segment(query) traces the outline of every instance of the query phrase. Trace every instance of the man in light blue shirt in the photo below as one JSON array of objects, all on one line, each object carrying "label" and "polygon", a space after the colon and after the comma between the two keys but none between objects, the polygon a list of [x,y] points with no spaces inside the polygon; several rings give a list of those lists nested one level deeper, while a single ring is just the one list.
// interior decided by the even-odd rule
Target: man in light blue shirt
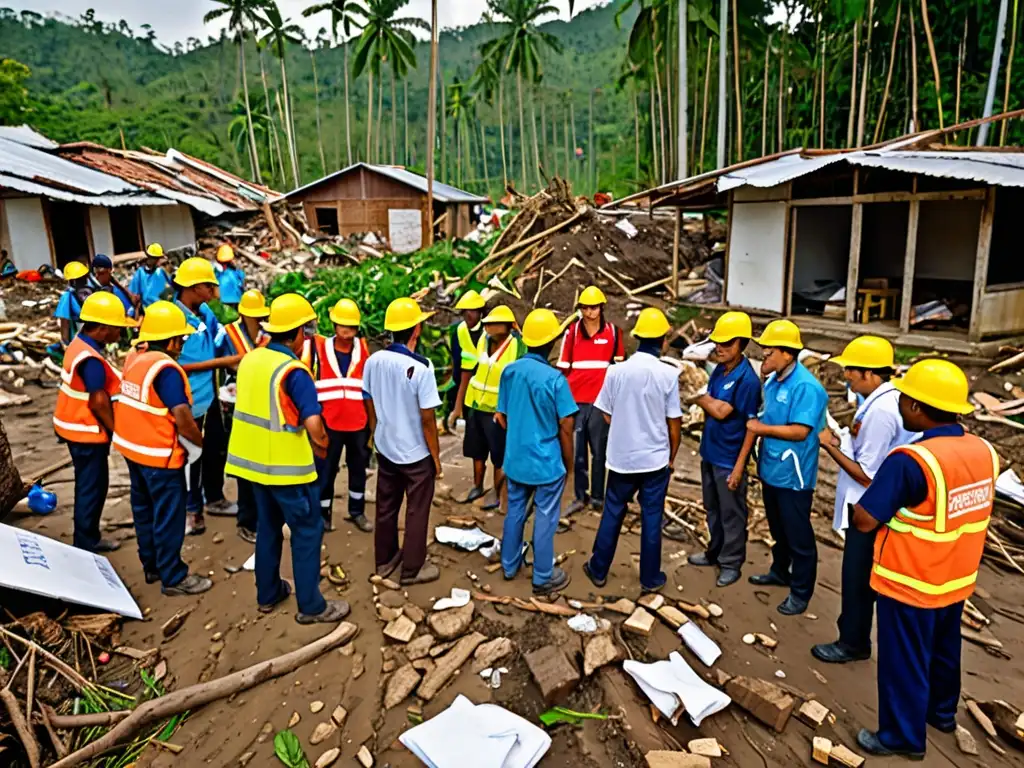
[{"label": "man in light blue shirt", "polygon": [[236,257],[233,249],[230,245],[224,244],[219,247],[216,255],[217,263],[216,269],[219,283],[220,299],[224,305],[237,309],[245,289],[245,272],[236,264]]},{"label": "man in light blue shirt", "polygon": [[798,360],[798,353],[803,347],[798,326],[787,320],[777,320],[769,324],[757,342],[764,350],[763,373],[770,374],[764,388],[764,407],[760,418],[748,421],[747,430],[761,440],[758,466],[767,518],[771,534],[776,542],[772,549],[773,562],[769,572],[749,578],[752,584],[764,586],[790,586],[790,594],[777,608],[782,615],[798,615],[806,611],[814,590],[817,568],[817,546],[810,518],[818,469],[819,433],[825,427],[828,398],[826,390]]},{"label": "man in light blue shirt", "polygon": [[570,576],[554,564],[554,539],[560,516],[562,495],[573,460],[574,417],[578,408],[565,377],[548,361],[555,342],[563,330],[554,314],[545,308],[530,313],[523,326],[522,338],[529,354],[507,366],[502,373],[495,421],[507,431],[504,467],[508,485],[508,508],[504,524],[501,556],[504,575],[508,581],[515,577],[523,561],[523,532],[532,500],[536,515],[533,533],[534,561],[532,581],[534,594],[545,595],[562,590],[570,583]]},{"label": "man in light blue shirt", "polygon": [[141,266],[136,270],[129,284],[128,291],[138,297],[141,309],[144,309],[158,300],[169,298],[171,291],[171,280],[166,271],[160,264],[164,256],[163,247],[158,243],[151,243],[146,250],[146,256]]}]

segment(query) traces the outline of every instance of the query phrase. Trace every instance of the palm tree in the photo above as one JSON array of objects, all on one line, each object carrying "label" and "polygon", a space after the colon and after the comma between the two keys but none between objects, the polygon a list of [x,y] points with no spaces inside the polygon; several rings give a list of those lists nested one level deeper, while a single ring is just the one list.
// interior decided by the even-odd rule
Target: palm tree
[{"label": "palm tree", "polygon": [[242,76],[244,100],[249,128],[250,155],[254,180],[258,183],[262,183],[251,112],[245,60],[245,42],[251,26],[255,30],[258,19],[258,11],[264,7],[265,0],[212,0],[222,6],[207,13],[204,17],[204,23],[209,23],[224,16],[228,16],[228,28],[232,33],[239,48],[240,67]]},{"label": "palm tree", "polygon": [[[493,108],[495,91],[500,89],[500,73],[493,57],[483,60],[473,75],[471,85],[478,101],[485,103]],[[481,142],[485,179],[489,191],[490,188],[489,171],[487,163],[486,133],[483,121],[480,121]],[[506,187],[508,182],[507,175],[505,154],[503,121],[499,115],[499,125],[504,183]]]},{"label": "palm tree", "polygon": [[326,163],[323,144],[322,126],[320,104],[319,84],[316,63],[316,58],[315,53],[318,48],[323,49],[327,44],[327,31],[324,27],[318,31],[313,47],[309,48],[314,85],[316,123],[318,146],[323,176],[327,175]]},{"label": "palm tree", "polygon": [[543,76],[539,53],[542,45],[557,53],[561,53],[562,47],[558,39],[549,33],[539,29],[537,25],[539,19],[558,12],[557,7],[543,0],[487,0],[487,8],[503,25],[501,36],[486,44],[481,51],[485,58],[491,55],[499,55],[503,63],[501,70],[508,73],[515,73],[517,86],[520,132],[520,145],[523,188],[527,189],[527,161],[525,131],[525,116],[523,102],[523,78],[532,84],[540,83]]},{"label": "palm tree", "polygon": [[456,160],[456,176],[458,185],[464,185],[463,165],[462,164],[464,143],[468,148],[468,127],[474,118],[475,112],[475,96],[469,92],[467,85],[456,76],[451,86],[448,87],[447,115],[452,119],[455,132]]},{"label": "palm tree", "polygon": [[260,42],[268,47],[280,61],[282,82],[284,91],[284,110],[285,132],[288,143],[294,184],[296,188],[301,184],[301,172],[294,127],[286,64],[287,44],[303,45],[305,36],[301,27],[282,18],[279,8],[274,0],[268,0],[263,9],[265,14],[258,19],[266,32]]},{"label": "palm tree", "polygon": [[344,68],[344,92],[347,157],[347,165],[352,165],[353,159],[351,133],[351,117],[350,110],[348,45],[353,29],[361,29],[362,25],[355,19],[357,15],[364,18],[368,15],[366,9],[360,4],[351,0],[328,0],[309,7],[303,11],[303,16],[308,17],[325,11],[330,13],[330,22],[332,35],[336,45],[339,40],[338,29],[342,29],[343,37],[341,41],[343,50]]},{"label": "palm tree", "polygon": [[381,76],[381,64],[386,61],[390,63],[393,76],[406,76],[410,68],[416,68],[416,61],[411,30],[416,29],[430,30],[430,25],[421,19],[412,17],[395,18],[397,12],[406,6],[410,0],[367,0],[365,17],[366,21],[361,35],[356,44],[356,52],[353,64],[353,75],[358,78],[369,66],[367,154],[369,160],[373,143],[373,78]]}]

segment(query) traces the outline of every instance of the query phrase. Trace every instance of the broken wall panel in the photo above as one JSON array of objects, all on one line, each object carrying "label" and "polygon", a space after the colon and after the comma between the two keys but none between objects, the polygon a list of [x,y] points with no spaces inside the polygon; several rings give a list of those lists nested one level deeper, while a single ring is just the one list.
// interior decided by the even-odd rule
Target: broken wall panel
[{"label": "broken wall panel", "polygon": [[146,243],[158,242],[167,251],[194,245],[196,240],[195,230],[190,209],[186,205],[177,204],[169,206],[148,206],[141,209],[143,233]]},{"label": "broken wall panel", "polygon": [[104,254],[112,257],[116,254],[109,213],[109,209],[99,206],[90,206],[88,211],[92,240],[93,254]]},{"label": "broken wall panel", "polygon": [[36,196],[29,198],[9,198],[4,200],[4,213],[10,246],[9,251],[10,257],[19,270],[37,269],[42,264],[52,265],[52,254],[47,225],[43,210],[42,200]]},{"label": "broken wall panel", "polygon": [[730,217],[727,288],[727,302],[735,306],[783,312],[784,308],[784,289],[786,273],[786,228],[787,206],[786,202],[768,202],[764,203],[737,203],[733,205]]}]

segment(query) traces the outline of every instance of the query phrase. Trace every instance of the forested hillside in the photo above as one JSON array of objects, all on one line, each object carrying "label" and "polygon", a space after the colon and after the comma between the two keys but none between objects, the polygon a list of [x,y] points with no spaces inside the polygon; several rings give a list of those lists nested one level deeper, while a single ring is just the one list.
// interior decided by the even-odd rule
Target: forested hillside
[{"label": "forested hillside", "polygon": [[[216,0],[220,5],[264,8],[267,29],[246,25],[244,83],[235,32],[165,48],[152,30],[99,22],[91,13],[76,19],[0,11],[0,123],[28,123],[60,142],[82,140],[159,150],[174,146],[246,176],[255,176],[252,145],[263,181],[283,191],[347,164],[350,156],[422,167],[425,159],[429,45],[416,41],[406,62],[399,48],[365,47],[356,26],[346,52],[332,34],[330,12],[313,16],[324,25],[315,41],[304,39],[261,0]],[[677,175],[678,3],[670,0],[623,0],[578,14],[566,24],[541,11],[525,27],[539,66],[514,68],[504,46],[516,6],[544,10],[540,0],[490,0],[493,21],[441,34],[438,177],[474,190],[497,192],[506,177],[520,186],[538,187],[537,163],[548,173],[570,173],[579,190],[623,193]],[[847,146],[981,116],[995,44],[999,0],[788,0],[783,4],[754,0],[732,0],[724,41],[727,48],[725,153],[727,162],[799,146]],[[715,167],[718,141],[720,6],[714,0],[691,0],[688,16],[689,172]],[[1018,2],[1012,2],[999,64],[994,111],[1020,106],[1024,75],[1017,44]],[[997,126],[988,143],[1020,141],[1024,133],[1016,122],[1005,136]],[[346,131],[345,60],[349,63],[350,131]],[[386,5],[403,17],[401,0],[376,1],[371,9]],[[243,96],[247,84],[252,115],[252,140]],[[964,132],[948,141],[970,142],[975,135]],[[489,44],[501,54],[486,58]],[[360,27],[369,19],[352,15]]]}]

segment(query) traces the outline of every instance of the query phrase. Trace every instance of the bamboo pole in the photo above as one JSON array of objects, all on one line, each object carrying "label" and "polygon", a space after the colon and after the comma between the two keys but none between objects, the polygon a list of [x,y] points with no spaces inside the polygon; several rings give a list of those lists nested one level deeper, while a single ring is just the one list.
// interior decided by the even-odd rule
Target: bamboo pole
[{"label": "bamboo pole", "polygon": [[891,43],[888,70],[881,104],[878,118],[873,138],[873,143],[878,143],[883,127],[885,112],[891,88],[901,18],[902,0],[898,1],[896,14]]},{"label": "bamboo pole", "polygon": [[737,0],[732,0],[733,52],[733,67],[736,111],[735,115],[737,143],[735,157],[737,162],[742,161],[744,153],[743,130],[743,110],[741,82],[739,36],[738,21]]},{"label": "bamboo pole", "polygon": [[[1003,112],[1007,112],[1009,108],[1010,87],[1011,87],[1013,63],[1018,32],[1018,10],[1019,0],[1014,0],[1013,8],[1011,42],[1008,55],[1006,68],[1004,94]],[[999,146],[1005,145],[1009,123],[1008,121],[1004,121],[1001,126]]]},{"label": "bamboo pole", "polygon": [[[436,125],[437,74],[438,64],[438,40],[437,36],[438,0],[432,0],[430,56],[429,93],[427,134],[428,140],[426,163],[427,181],[427,221],[432,223],[434,216],[433,206],[434,196],[434,184],[435,170],[434,166]],[[434,229],[431,223],[426,239],[428,246],[434,244]],[[504,146],[503,148],[503,165],[504,163]]]},{"label": "bamboo pole", "polygon": [[853,39],[853,69],[851,81],[851,86],[850,107],[848,119],[848,130],[846,144],[846,148],[853,147],[854,137],[855,118],[857,110],[857,81],[859,46],[859,36],[860,20],[859,18],[854,22]]},{"label": "bamboo pole", "polygon": [[769,80],[770,55],[771,47],[772,33],[769,33],[765,51],[765,58],[763,74],[762,120],[762,126],[761,133],[762,137],[761,156],[764,157],[767,153],[767,137],[768,133],[767,128]]},{"label": "bamboo pole", "polygon": [[705,72],[705,85],[704,90],[701,135],[699,171],[703,174],[706,148],[707,127],[710,79],[712,52],[714,45],[714,40],[709,35],[709,41]]},{"label": "bamboo pole", "polygon": [[867,90],[870,67],[871,44],[872,40],[873,22],[874,0],[869,0],[868,19],[868,30],[865,44],[864,59],[862,71],[860,101],[858,115],[856,146],[863,146],[866,120],[866,107],[868,94]]},{"label": "bamboo pole", "polygon": [[672,273],[670,289],[673,298],[678,298],[679,271],[680,249],[682,222],[682,209],[677,207],[676,211],[674,233],[674,240],[672,266]]},{"label": "bamboo pole", "polygon": [[940,129],[944,129],[944,120],[941,93],[941,82],[938,61],[929,19],[928,6],[927,0],[921,0],[921,9],[922,23],[926,35],[933,72],[935,86],[939,125]]},{"label": "bamboo pole", "polygon": [[918,86],[917,55],[916,36],[914,20],[913,6],[911,2],[909,6],[909,16],[911,51],[912,102],[912,132],[916,132],[920,130],[920,124],[918,116]]}]

